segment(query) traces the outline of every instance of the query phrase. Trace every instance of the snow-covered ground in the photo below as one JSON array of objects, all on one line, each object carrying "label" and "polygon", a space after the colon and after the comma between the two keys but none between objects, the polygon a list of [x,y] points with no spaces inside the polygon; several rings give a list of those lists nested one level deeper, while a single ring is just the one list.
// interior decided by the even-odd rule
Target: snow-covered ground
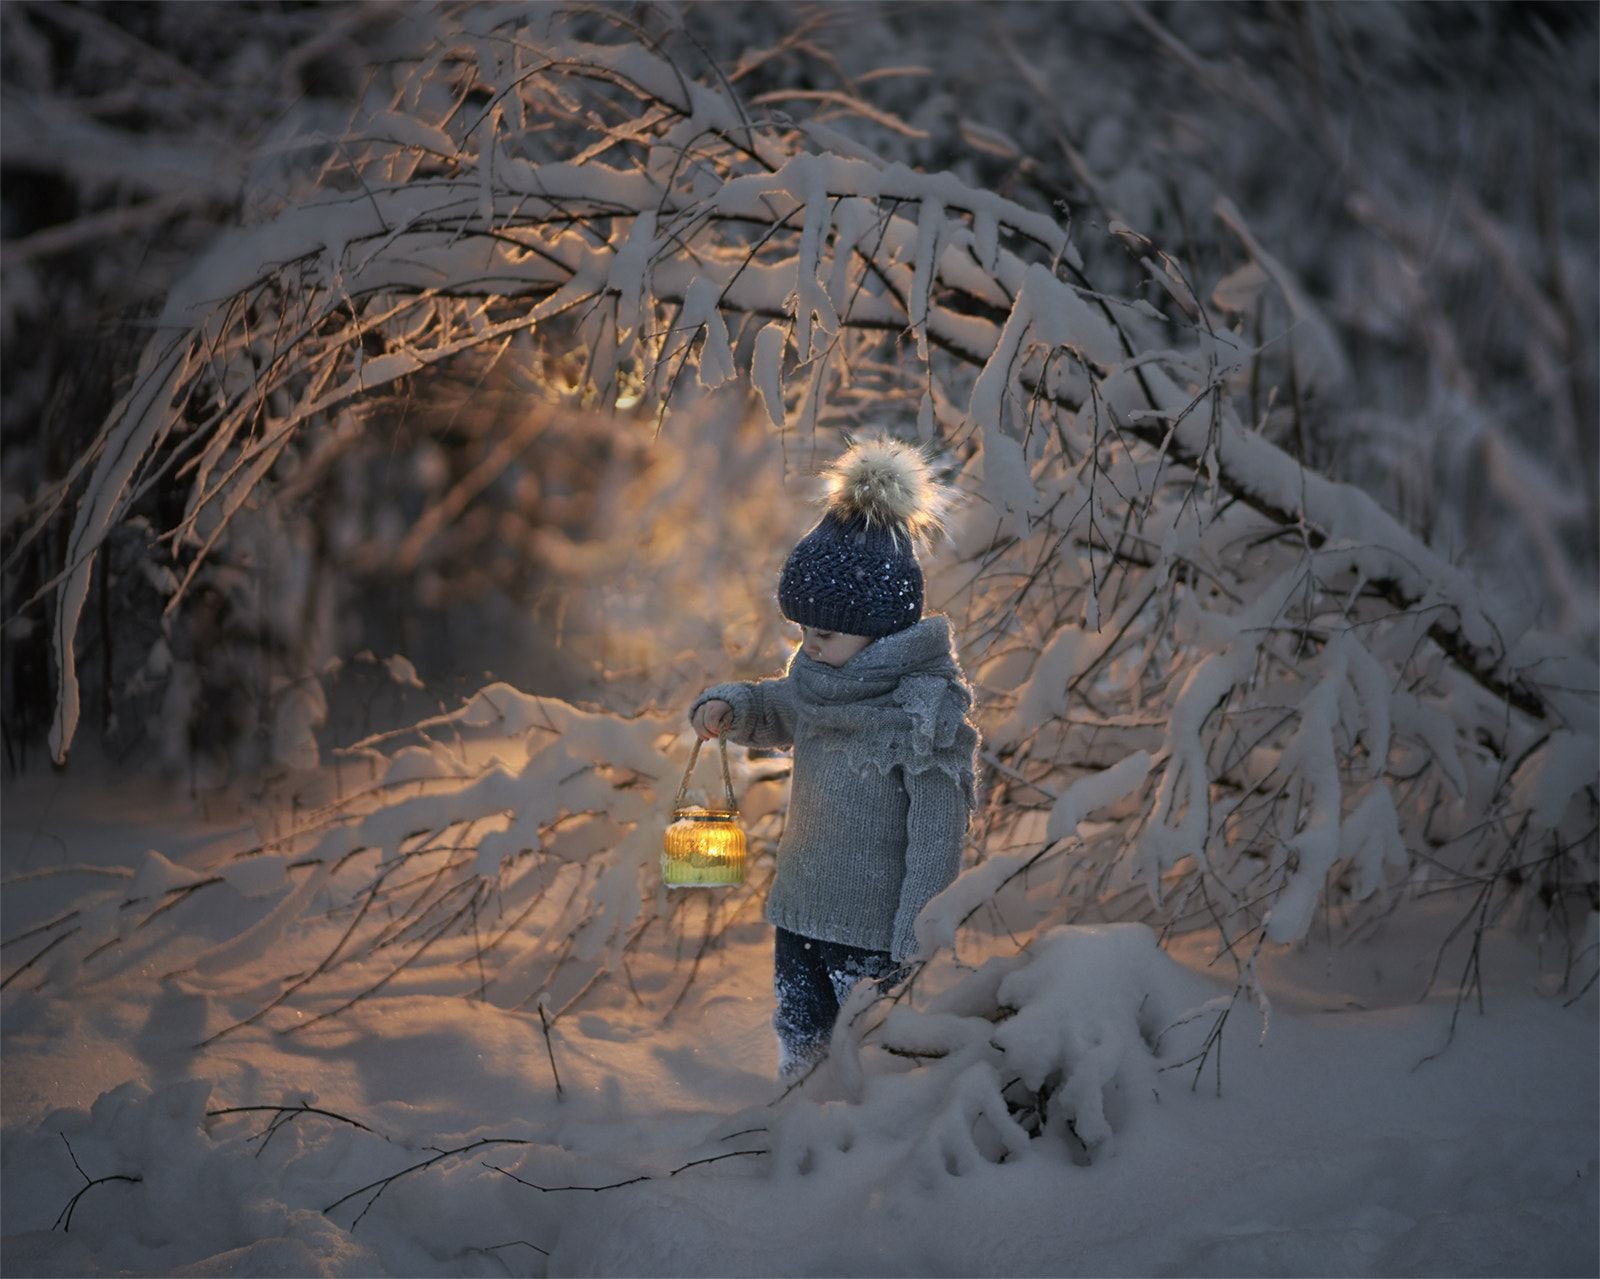
[{"label": "snow-covered ground", "polygon": [[[1320,939],[1264,959],[1271,1020],[1240,1008],[1227,1021],[1219,1064],[1164,1070],[1115,1035],[1085,1050],[1123,1054],[1102,1100],[1110,1135],[1089,1162],[1051,1131],[996,1162],[961,1104],[917,1105],[939,1064],[864,1052],[865,1075],[825,1068],[789,1094],[775,1082],[769,1015],[769,930],[746,914],[705,957],[680,1004],[700,936],[692,902],[681,934],[661,927],[632,952],[628,977],[601,984],[544,1032],[537,1005],[508,1009],[462,996],[464,951],[432,956],[339,1016],[291,1034],[281,1013],[196,1051],[191,1046],[275,996],[284,977],[317,963],[344,922],[296,926],[220,978],[183,970],[259,915],[240,881],[198,893],[98,957],[53,972],[48,957],[15,977],[4,993],[3,1270],[7,1275],[545,1275],[567,1274],[1596,1275],[1600,1110],[1595,995],[1566,1008],[1536,938],[1491,934],[1482,953],[1486,1011],[1469,1006],[1448,1036],[1466,949],[1457,942],[1432,995],[1419,1001],[1439,940],[1465,904],[1448,898],[1363,942],[1332,949]],[[205,867],[253,836],[253,823],[214,804],[207,818],[183,794],[76,770],[7,781],[3,813],[5,937],[74,908],[110,872],[155,874],[154,848],[180,867]],[[1209,935],[1191,935],[1161,954],[1136,927],[1072,929],[1038,943],[1064,1005],[1045,1029],[1115,1027],[1112,994],[1135,980],[1160,1003],[1183,1008],[1231,991]],[[317,1007],[333,1007],[382,973],[360,962],[321,980]],[[911,997],[923,1008],[955,974],[943,965]],[[1199,1020],[1188,1047],[1165,1045],[1164,1062],[1191,1052],[1209,1022]],[[8,945],[6,973],[19,969],[30,945]],[[28,877],[67,864],[69,876]]]}]

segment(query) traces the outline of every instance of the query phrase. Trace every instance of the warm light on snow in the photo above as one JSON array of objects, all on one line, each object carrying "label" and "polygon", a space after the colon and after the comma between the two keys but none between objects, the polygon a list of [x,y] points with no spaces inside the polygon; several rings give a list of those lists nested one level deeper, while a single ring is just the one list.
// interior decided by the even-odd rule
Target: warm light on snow
[{"label": "warm light on snow", "polygon": [[[21,982],[6,991],[4,1192],[6,1273],[195,1272],[398,1274],[550,1273],[1285,1274],[1583,1274],[1594,1260],[1598,1077],[1594,1002],[1565,1010],[1540,972],[1533,942],[1495,933],[1486,939],[1487,1015],[1465,1011],[1449,1047],[1451,989],[1418,1003],[1431,952],[1455,914],[1439,910],[1351,945],[1311,944],[1263,956],[1272,1021],[1245,1007],[1228,1018],[1216,1056],[1193,1063],[1212,1020],[1183,1018],[1228,998],[1210,935],[1191,933],[1162,953],[1141,926],[1066,928],[1019,956],[1003,938],[926,974],[908,1003],[866,1013],[834,1046],[838,1062],[784,1097],[769,1028],[770,935],[750,914],[734,913],[679,1004],[705,918],[702,902],[628,954],[630,978],[543,1028],[539,1011],[454,994],[471,965],[471,940],[433,949],[382,993],[319,1025],[295,1029],[372,982],[367,963],[315,983],[304,1006],[194,1051],[193,1045],[317,962],[346,925],[335,910],[224,958],[204,956],[256,914],[264,882],[235,876],[84,967],[71,1000]],[[3,830],[7,920],[70,903],[149,844],[207,866],[254,836],[221,812],[211,828],[165,824],[166,800],[111,778],[47,778],[8,788]],[[1057,1062],[1070,1063],[1069,1082],[1044,1121],[994,1105],[1009,1077],[1036,1088]],[[145,862],[146,888],[181,887],[195,878],[166,860]],[[35,880],[59,838],[82,869]],[[49,1227],[84,1183],[126,1173],[85,1193],[66,1234]],[[977,1014],[995,990],[1017,1013],[998,1025]],[[369,1183],[438,1158],[374,1196]],[[547,1187],[623,1185],[600,1193],[535,1190],[511,1178]]]},{"label": "warm light on snow", "polygon": [[[1575,5],[860,4],[234,7],[0,4],[4,97],[3,790],[0,806],[0,1270],[13,1275],[1594,1275],[1600,1272],[1600,469],[1597,465],[1597,12]],[[888,995],[857,984],[816,1071],[779,1083],[766,896],[786,819],[791,754],[729,749],[709,784],[686,711],[701,688],[783,671],[797,640],[774,604],[777,575],[847,439],[915,450],[953,506],[923,529],[927,608],[946,617],[977,700],[977,807],[957,877],[915,919],[916,953]],[[856,473],[857,512],[884,518],[901,486]],[[825,737],[810,744],[885,771],[893,755]],[[904,705],[931,739],[960,728],[908,691]]]}]

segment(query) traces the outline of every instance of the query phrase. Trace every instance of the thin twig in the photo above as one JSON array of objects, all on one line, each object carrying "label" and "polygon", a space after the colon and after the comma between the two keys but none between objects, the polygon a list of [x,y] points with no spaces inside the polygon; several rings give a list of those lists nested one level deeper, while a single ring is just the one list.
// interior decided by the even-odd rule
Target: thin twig
[{"label": "thin twig", "polygon": [[0,982],[1,991],[24,972],[31,968],[55,947],[82,930],[81,926],[77,926],[53,939],[18,968]]},{"label": "thin twig", "polygon": [[535,1145],[539,1143],[528,1139],[499,1139],[483,1138],[457,1148],[439,1152],[428,1159],[409,1166],[385,1177],[369,1183],[341,1197],[323,1209],[324,1214],[329,1214],[347,1202],[369,1191],[375,1192],[355,1218],[350,1227],[352,1231],[392,1183],[412,1173],[427,1169],[447,1159],[488,1146],[505,1145]]},{"label": "thin twig", "polygon": [[558,1099],[563,1098],[563,1089],[554,1057],[551,1030],[546,1014],[544,1000],[538,1003],[538,1010],[549,1061],[551,1067]]},{"label": "thin twig", "polygon": [[300,1103],[293,1106],[258,1105],[222,1108],[205,1112],[207,1118],[246,1113],[273,1112],[275,1117],[265,1129],[249,1138],[250,1142],[260,1140],[262,1144],[255,1153],[258,1159],[279,1129],[302,1115],[316,1115],[349,1125],[374,1135],[383,1136],[365,1124],[338,1113]]},{"label": "thin twig", "polygon": [[467,914],[473,902],[469,901],[431,935],[410,955],[377,982],[338,1006],[305,1021],[290,1025],[278,1033],[287,1035],[298,1032],[339,1015],[364,999],[378,992],[414,962],[448,931],[456,922]]},{"label": "thin twig", "polygon": [[68,1139],[64,1133],[57,1133],[66,1145],[75,1168],[84,1178],[86,1184],[75,1193],[53,1223],[52,1230],[60,1226],[64,1233],[69,1232],[73,1213],[80,1199],[91,1189],[98,1185],[119,1181],[137,1184],[142,1182],[142,1176],[126,1174],[115,1174],[93,1179],[84,1171],[79,1163]]},{"label": "thin twig", "polygon": [[[571,1191],[603,1192],[658,1179],[662,1174],[642,1174],[616,1182],[599,1185],[580,1185],[546,1186],[531,1182],[499,1166],[485,1163],[482,1166],[506,1176],[520,1184],[544,1193],[551,1193]],[[671,1178],[689,1169],[736,1157],[770,1154],[768,1149],[752,1149],[725,1152],[715,1155],[690,1161],[670,1170],[665,1176]]]}]

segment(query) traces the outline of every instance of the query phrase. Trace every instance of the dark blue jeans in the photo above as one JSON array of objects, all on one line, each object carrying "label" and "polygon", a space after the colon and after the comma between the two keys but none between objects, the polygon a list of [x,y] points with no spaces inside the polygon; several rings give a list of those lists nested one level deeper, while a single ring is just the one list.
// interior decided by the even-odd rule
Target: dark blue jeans
[{"label": "dark blue jeans", "polygon": [[904,972],[887,953],[806,937],[778,927],[774,945],[775,1028],[780,1045],[780,1078],[792,1078],[805,1072],[826,1053],[833,1026],[840,1009],[853,987],[863,979],[871,980],[886,994],[904,977]]}]

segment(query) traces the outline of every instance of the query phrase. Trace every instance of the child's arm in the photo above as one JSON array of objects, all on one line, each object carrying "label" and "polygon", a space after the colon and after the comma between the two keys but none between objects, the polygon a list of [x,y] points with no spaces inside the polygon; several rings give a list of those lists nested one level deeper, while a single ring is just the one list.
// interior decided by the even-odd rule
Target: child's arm
[{"label": "child's arm", "polygon": [[700,694],[690,709],[690,719],[706,703],[715,700],[725,702],[732,710],[732,722],[728,731],[728,738],[737,743],[760,748],[772,748],[792,745],[794,736],[794,705],[787,677],[749,682],[738,682],[716,685]]},{"label": "child's arm", "polygon": [[894,923],[891,956],[896,963],[908,962],[919,951],[913,924],[924,905],[951,883],[959,871],[970,811],[963,783],[941,769],[931,768],[914,772],[907,770],[905,781],[908,797],[906,869]]}]

